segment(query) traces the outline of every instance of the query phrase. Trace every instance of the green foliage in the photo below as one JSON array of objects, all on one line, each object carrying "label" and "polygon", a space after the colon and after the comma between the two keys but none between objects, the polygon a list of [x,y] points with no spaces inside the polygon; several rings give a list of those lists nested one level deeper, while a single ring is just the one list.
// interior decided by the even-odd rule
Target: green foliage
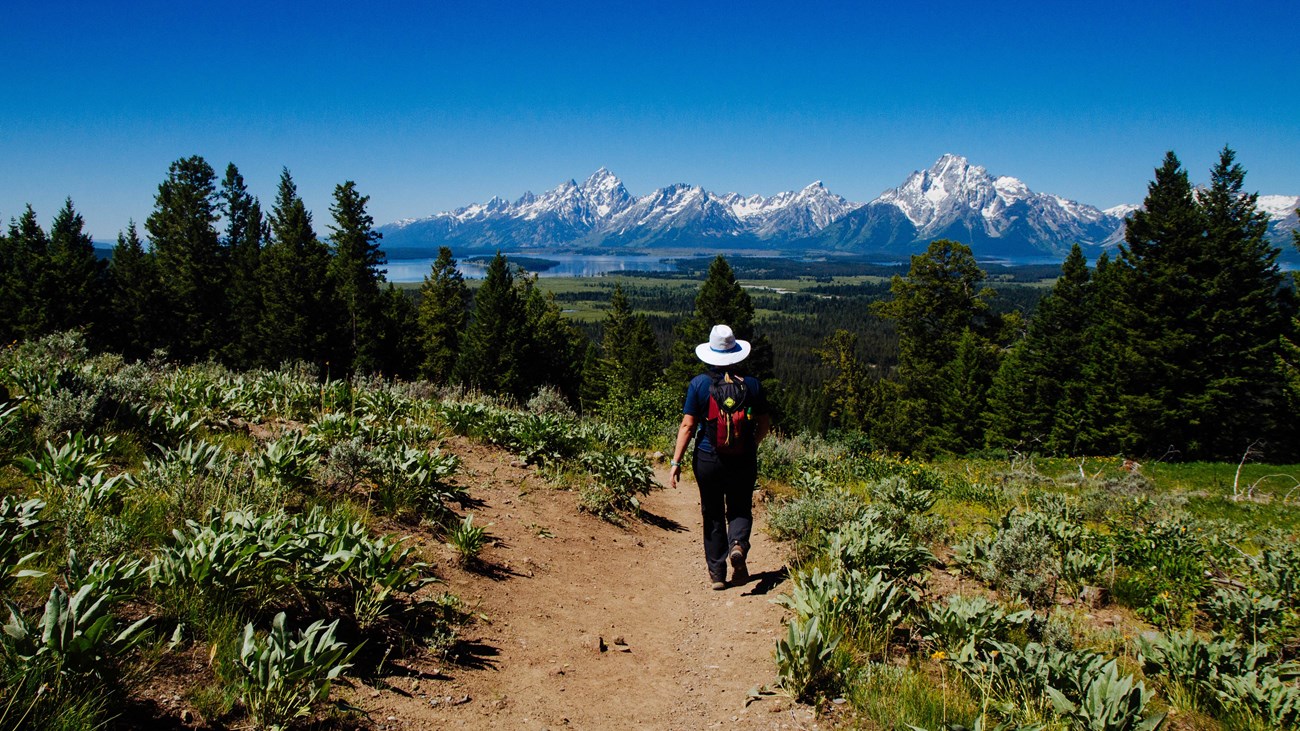
[{"label": "green foliage", "polygon": [[465,518],[447,532],[447,543],[457,551],[458,560],[462,567],[470,565],[477,559],[478,555],[487,544],[488,540],[488,535],[485,527],[473,525],[473,514],[467,514]]},{"label": "green foliage", "polygon": [[377,487],[377,494],[385,510],[395,514],[407,509],[440,522],[451,514],[448,502],[464,500],[464,491],[449,482],[460,467],[460,459],[454,455],[442,453],[439,449],[428,450],[396,445],[384,446],[376,454],[378,466],[373,476]]},{"label": "green foliage", "polygon": [[844,571],[858,571],[868,576],[881,572],[886,579],[912,585],[924,583],[929,567],[936,563],[936,558],[927,547],[908,536],[898,533],[869,514],[841,527],[827,536],[825,553]]},{"label": "green foliage", "polygon": [[982,648],[969,641],[951,661],[980,692],[986,703],[1015,723],[1031,723],[1050,719],[1053,711],[1068,720],[1072,727],[1088,729],[1124,729],[1154,731],[1164,720],[1163,714],[1148,715],[1146,710],[1152,696],[1141,682],[1135,682],[1132,675],[1120,675],[1116,661],[1088,651],[1065,652],[1031,642],[1022,647],[1016,644],[989,642]]},{"label": "green foliage", "polygon": [[225,290],[227,278],[218,234],[214,226],[220,215],[214,170],[201,156],[192,156],[172,162],[166,180],[159,186],[154,209],[145,222],[157,266],[162,298],[160,314],[169,325],[157,331],[172,355],[187,359],[198,359],[218,355],[226,341]]},{"label": "green foliage", "polygon": [[956,653],[967,643],[974,643],[977,648],[985,646],[991,641],[1006,641],[1012,631],[1026,627],[1034,618],[1033,611],[1027,610],[1009,613],[999,604],[979,596],[969,597],[954,594],[941,601],[932,602],[926,605],[921,621],[923,640],[949,654]]},{"label": "green foliage", "polygon": [[1200,710],[1242,715],[1261,720],[1268,728],[1286,728],[1300,721],[1300,692],[1292,682],[1300,673],[1296,665],[1271,661],[1262,645],[1244,645],[1222,640],[1203,640],[1189,630],[1185,632],[1139,639],[1138,646],[1146,673],[1160,677],[1170,691],[1189,707]]},{"label": "green foliage", "polygon": [[1133,525],[1118,525],[1114,527],[1113,541],[1118,559],[1128,570],[1117,579],[1116,595],[1132,604],[1144,618],[1157,624],[1179,626],[1188,621],[1207,584],[1205,575],[1208,557],[1208,546],[1200,529],[1186,521],[1175,518],[1164,520],[1143,520]]},{"label": "green foliage", "polygon": [[648,495],[651,491],[663,487],[655,480],[653,469],[644,458],[632,455],[599,451],[591,451],[582,455],[580,462],[592,477],[592,482],[580,489],[579,502],[582,509],[611,522],[619,522],[624,514],[639,515],[641,505],[638,496]]},{"label": "green foliage", "polygon": [[420,289],[420,303],[418,309],[418,318],[422,356],[420,375],[436,383],[445,383],[451,376],[461,349],[461,338],[468,320],[470,294],[449,247],[440,247],[438,255]]},{"label": "green foliage", "polygon": [[349,372],[383,370],[391,373],[391,364],[381,360],[377,339],[380,316],[380,284],[386,280],[380,267],[387,261],[378,243],[382,235],[373,230],[373,217],[365,210],[370,197],[359,195],[354,181],[347,181],[334,189],[334,201],[330,208],[334,221],[330,229],[330,242],[332,250],[327,269],[329,281],[343,313],[339,334],[344,344],[337,348],[342,366]]},{"label": "green foliage", "polygon": [[841,684],[844,660],[836,651],[842,639],[841,635],[825,630],[816,615],[805,619],[796,617],[788,622],[786,637],[778,640],[775,653],[778,677],[782,686],[801,702],[812,702],[820,695],[828,695],[838,690]]},{"label": "green foliage", "polygon": [[0,498],[0,593],[6,593],[16,579],[43,576],[44,572],[21,567],[29,563],[39,555],[40,551],[25,551],[44,528],[39,515],[46,505],[43,501],[36,499],[23,501],[7,495]]},{"label": "green foliage", "polygon": [[308,716],[316,703],[327,698],[331,684],[348,668],[359,647],[349,652],[346,645],[336,640],[334,636],[338,621],[328,624],[318,620],[292,638],[286,628],[285,614],[281,612],[274,618],[270,632],[264,637],[257,636],[253,623],[246,625],[237,663],[240,670],[240,697],[248,710],[251,721],[260,728],[281,729],[296,719]]},{"label": "green foliage", "polygon": [[6,636],[4,650],[14,656],[20,664],[32,669],[45,666],[60,674],[76,676],[95,676],[102,680],[109,678],[107,661],[129,651],[142,637],[140,631],[150,618],[143,618],[117,632],[115,618],[109,612],[110,596],[95,584],[86,584],[70,595],[57,585],[53,588],[40,618],[30,623],[18,607],[6,600],[5,604],[10,612],[9,622],[2,628]]},{"label": "green foliage", "polygon": [[284,169],[281,174],[276,202],[270,217],[271,242],[261,250],[258,276],[261,283],[263,310],[259,325],[262,347],[261,362],[268,365],[295,359],[323,366],[327,358],[333,326],[337,321],[335,304],[327,279],[330,251],[317,237],[312,227],[312,218],[297,190],[288,170]]},{"label": "green foliage", "polygon": [[1205,604],[1205,611],[1218,628],[1229,637],[1238,637],[1249,643],[1259,643],[1272,638],[1281,627],[1284,617],[1282,602],[1255,589],[1218,589]]},{"label": "green foliage", "polygon": [[1135,682],[1131,675],[1120,675],[1115,660],[1110,660],[1088,682],[1080,698],[1073,700],[1054,688],[1049,687],[1045,689],[1058,713],[1070,721],[1072,727],[1094,731],[1154,731],[1162,726],[1165,719],[1165,714],[1145,715],[1145,709],[1151,699],[1142,682]]},{"label": "green foliage", "polygon": [[779,541],[794,541],[802,554],[819,546],[824,540],[823,535],[836,527],[863,517],[868,504],[859,496],[847,491],[829,488],[801,490],[795,499],[778,502],[768,509],[767,527],[772,536]]}]

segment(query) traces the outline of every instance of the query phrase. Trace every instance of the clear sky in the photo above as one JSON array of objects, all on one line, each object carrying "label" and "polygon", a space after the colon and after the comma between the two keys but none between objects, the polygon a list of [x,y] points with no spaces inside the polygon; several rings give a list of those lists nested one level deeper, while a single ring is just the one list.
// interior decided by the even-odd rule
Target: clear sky
[{"label": "clear sky", "polygon": [[995,174],[1018,176],[1032,188],[1103,207],[1140,200],[1165,150],[1174,149],[1199,182],[1225,143],[1237,150],[1252,191],[1300,195],[1300,2],[910,2],[529,2],[155,2],[6,2],[0,48],[0,219],[7,221],[31,202],[45,225],[69,195],[97,240],[111,240],[132,218],[143,223],[171,160],[199,153],[220,173],[233,161],[268,208],[282,167],[289,168],[323,232],[334,185],[355,179],[378,223],[434,213],[498,195],[514,198],[608,166],[636,196],[678,181],[752,195],[800,188],[816,179],[853,201],[867,202],[948,151],[963,155]]}]

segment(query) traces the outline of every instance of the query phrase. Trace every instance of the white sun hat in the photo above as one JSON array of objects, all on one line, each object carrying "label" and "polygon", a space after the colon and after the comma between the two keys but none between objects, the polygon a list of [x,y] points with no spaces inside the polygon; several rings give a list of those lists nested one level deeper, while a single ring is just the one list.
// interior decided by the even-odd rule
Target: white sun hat
[{"label": "white sun hat", "polygon": [[709,341],[698,345],[695,351],[698,358],[705,363],[714,366],[724,366],[736,364],[744,360],[750,354],[751,346],[749,342],[737,339],[729,325],[715,325],[710,332]]}]

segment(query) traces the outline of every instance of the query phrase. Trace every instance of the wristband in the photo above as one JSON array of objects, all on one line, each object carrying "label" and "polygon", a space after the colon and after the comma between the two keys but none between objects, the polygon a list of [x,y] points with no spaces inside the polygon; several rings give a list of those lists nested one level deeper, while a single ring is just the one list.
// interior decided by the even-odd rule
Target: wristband
[{"label": "wristband", "polygon": [[681,466],[681,462],[676,460],[670,460],[670,465],[674,467],[678,467]]}]

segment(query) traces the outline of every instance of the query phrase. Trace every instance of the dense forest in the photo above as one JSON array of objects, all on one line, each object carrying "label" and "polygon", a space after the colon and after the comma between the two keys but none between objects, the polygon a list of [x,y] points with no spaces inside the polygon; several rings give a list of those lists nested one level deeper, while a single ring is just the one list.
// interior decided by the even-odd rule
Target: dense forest
[{"label": "dense forest", "polygon": [[[361,373],[475,389],[524,401],[547,388],[582,411],[630,419],[675,409],[682,383],[701,368],[692,350],[719,321],[755,344],[748,368],[765,383],[785,431],[835,432],[867,449],[927,454],[1000,450],[1049,454],[1114,454],[1169,459],[1252,458],[1279,461],[1298,456],[1294,419],[1300,388],[1296,297],[1265,237],[1267,218],[1244,188],[1244,171],[1226,147],[1204,188],[1196,189],[1172,152],[1155,172],[1143,208],[1131,214],[1124,244],[1089,265],[1077,245],[1062,266],[1028,273],[1025,278],[1060,273],[1049,289],[989,275],[960,241],[936,240],[907,267],[862,268],[890,279],[846,284],[806,262],[796,270],[819,283],[792,295],[749,291],[738,279],[792,274],[789,260],[689,259],[674,273],[658,273],[612,288],[604,321],[584,324],[563,316],[561,298],[545,294],[536,278],[498,254],[477,288],[463,280],[451,251],[443,248],[419,290],[405,291],[385,282],[383,251],[364,197],[350,181],[335,187],[326,234],[320,235],[287,169],[267,213],[232,163],[221,180],[201,156],[176,160],[161,184],[142,236],[133,222],[119,235],[111,260],[100,260],[70,199],[44,230],[30,206],[0,236],[0,338],[12,343],[75,328],[94,348],[120,353],[130,360],[215,361],[236,369],[306,362],[323,380]],[[655,286],[663,277],[701,282],[692,292]]]}]

